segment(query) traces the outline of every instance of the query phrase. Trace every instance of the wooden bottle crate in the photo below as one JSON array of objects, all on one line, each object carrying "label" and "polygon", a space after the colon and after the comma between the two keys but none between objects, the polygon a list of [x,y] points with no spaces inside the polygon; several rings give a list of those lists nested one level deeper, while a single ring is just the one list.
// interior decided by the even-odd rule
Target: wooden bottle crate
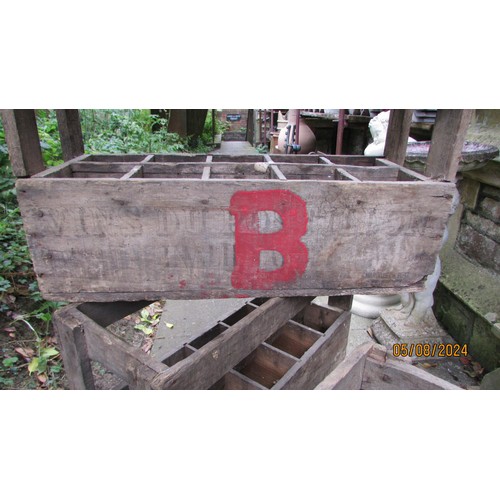
[{"label": "wooden bottle crate", "polygon": [[136,308],[143,307],[145,303],[95,304],[70,305],[55,313],[55,326],[60,340],[66,372],[71,389],[95,388],[89,360],[99,361],[112,373],[123,380],[122,388],[154,389],[313,389],[344,357],[350,323],[350,312],[335,306],[324,306],[311,303],[311,298],[288,298],[254,299],[201,335],[196,336],[158,360],[127,344],[104,328]]},{"label": "wooden bottle crate", "polygon": [[454,183],[432,181],[403,167],[382,159],[358,156],[306,155],[152,155],[85,155],[27,179],[17,180],[18,196],[32,258],[42,294],[48,299],[75,302],[99,302],[171,299],[340,295],[360,293],[390,293],[421,290],[426,276],[432,273],[456,192]]}]

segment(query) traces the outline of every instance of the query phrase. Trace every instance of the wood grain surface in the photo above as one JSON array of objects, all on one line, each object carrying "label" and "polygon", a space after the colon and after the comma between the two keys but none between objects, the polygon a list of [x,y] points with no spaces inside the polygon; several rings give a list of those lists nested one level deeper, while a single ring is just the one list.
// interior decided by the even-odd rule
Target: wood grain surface
[{"label": "wood grain surface", "polygon": [[[17,180],[19,201],[30,248],[42,292],[46,298],[71,301],[154,300],[160,298],[205,298],[251,296],[336,295],[420,288],[422,280],[433,271],[455,192],[454,184],[434,182],[389,182],[309,181],[194,179],[85,179],[44,177]],[[245,279],[235,276],[235,268]],[[253,271],[256,276],[252,281],[248,276]]]}]

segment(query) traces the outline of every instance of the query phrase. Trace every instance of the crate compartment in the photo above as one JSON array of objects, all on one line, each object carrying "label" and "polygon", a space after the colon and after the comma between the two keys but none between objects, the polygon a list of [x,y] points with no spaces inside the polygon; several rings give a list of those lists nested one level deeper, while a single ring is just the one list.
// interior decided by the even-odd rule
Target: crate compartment
[{"label": "crate compartment", "polygon": [[336,180],[335,172],[335,168],[329,165],[321,164],[294,164],[280,163],[276,165],[286,178],[290,180],[296,179],[299,180]]},{"label": "crate compartment", "polygon": [[181,179],[185,178],[189,179],[193,178],[200,179],[202,178],[204,168],[206,164],[200,163],[192,163],[187,161],[183,163],[145,163],[143,166],[143,178],[160,179]]},{"label": "crate compartment", "polygon": [[289,321],[267,340],[266,343],[299,359],[307,352],[322,335],[294,321]]},{"label": "crate compartment", "polygon": [[334,323],[337,320],[341,313],[340,311],[313,303],[311,303],[292,319],[297,322],[320,332],[325,333]]},{"label": "crate compartment", "polygon": [[255,381],[269,389],[273,387],[286,373],[294,364],[296,360],[294,357],[287,355],[279,350],[265,344],[262,344],[246,358],[239,363],[234,369],[238,372]]},{"label": "crate compartment", "polygon": [[165,358],[162,362],[168,366],[172,366],[185,359],[192,355],[196,350],[186,344],[179,349]]},{"label": "crate compartment", "polygon": [[238,163],[213,163],[209,164],[210,171],[209,178],[212,179],[269,179],[270,177],[269,172],[262,172],[255,169],[255,163],[248,163],[240,162]]},{"label": "crate compartment", "polygon": [[248,303],[241,308],[230,316],[224,319],[222,323],[229,326],[232,326],[245,317],[250,313],[256,310],[256,306],[250,303]]},{"label": "crate compartment", "polygon": [[84,162],[97,162],[110,163],[121,162],[123,163],[128,162],[128,163],[135,162],[133,163],[141,162],[146,159],[150,155],[144,154],[92,154],[81,160]]},{"label": "crate compartment", "polygon": [[265,162],[266,160],[264,155],[255,155],[251,154],[247,155],[236,155],[216,154],[212,154],[212,163],[222,163],[220,162],[227,163],[250,163]]},{"label": "crate compartment", "polygon": [[288,155],[284,154],[272,154],[267,156],[274,162],[278,164],[284,163],[305,164],[315,164],[322,163],[320,160],[320,155],[316,155],[310,154],[312,155],[290,154]]},{"label": "crate compartment", "polygon": [[227,330],[228,326],[223,324],[219,323],[212,328],[200,336],[193,340],[189,342],[189,346],[195,349],[199,349],[209,342],[216,338],[222,333]]},{"label": "crate compartment", "polygon": [[355,166],[342,166],[341,169],[361,181],[376,181],[397,182],[399,179],[400,170],[396,167],[382,166],[365,167]]},{"label": "crate compartment", "polygon": [[322,157],[335,165],[365,166],[364,167],[376,166],[378,158],[374,157],[358,155],[323,155]]},{"label": "crate compartment", "polygon": [[257,382],[234,370],[231,370],[223,377],[209,389],[216,390],[266,390],[267,388]]},{"label": "crate compartment", "polygon": [[206,162],[207,158],[207,154],[198,154],[180,153],[175,154],[154,154],[152,158],[147,163],[173,163],[171,162],[180,163],[184,162],[197,163],[201,163]]}]

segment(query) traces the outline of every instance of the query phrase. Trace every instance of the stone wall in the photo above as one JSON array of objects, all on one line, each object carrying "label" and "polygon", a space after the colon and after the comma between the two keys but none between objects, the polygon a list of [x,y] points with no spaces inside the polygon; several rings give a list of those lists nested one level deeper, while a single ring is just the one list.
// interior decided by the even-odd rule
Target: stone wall
[{"label": "stone wall", "polygon": [[496,273],[500,273],[500,189],[493,186],[484,185],[479,183],[478,190],[478,195],[473,206],[466,206],[463,215],[456,243],[457,250],[474,262]]},{"label": "stone wall", "polygon": [[442,272],[434,294],[434,310],[436,317],[454,339],[459,343],[468,345],[470,353],[488,372],[500,367],[500,163],[496,158],[482,168],[459,174],[458,188],[460,195],[460,204],[449,223],[450,238],[441,252]]}]

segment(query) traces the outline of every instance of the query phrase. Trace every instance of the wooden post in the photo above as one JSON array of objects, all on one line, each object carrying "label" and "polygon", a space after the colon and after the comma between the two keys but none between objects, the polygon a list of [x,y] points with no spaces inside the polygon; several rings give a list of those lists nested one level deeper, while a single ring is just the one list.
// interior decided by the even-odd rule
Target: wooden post
[{"label": "wooden post", "polygon": [[78,390],[83,389],[95,389],[95,385],[88,352],[84,329],[81,323],[77,321],[69,314],[67,309],[61,309],[55,313],[53,321],[61,350],[66,374],[70,388]]},{"label": "wooden post", "polygon": [[425,174],[433,179],[440,180],[454,181],[457,172],[461,154],[465,140],[465,136],[472,116],[473,110],[459,110],[441,109],[437,111],[436,120],[432,136],[432,140],[429,152]]},{"label": "wooden post", "polygon": [[56,114],[61,142],[63,157],[65,162],[84,154],[84,148],[82,132],[79,113],[78,109],[68,109],[66,110],[56,110]]},{"label": "wooden post", "polygon": [[339,116],[337,128],[336,146],[335,153],[337,155],[341,155],[342,153],[342,149],[343,139],[345,124],[345,110],[343,109],[339,109]]},{"label": "wooden post", "polygon": [[407,144],[409,135],[413,111],[413,110],[392,109],[390,113],[387,135],[385,146],[384,155],[387,159],[399,165],[403,165],[406,155]]},{"label": "wooden post", "polygon": [[35,110],[25,109],[19,110],[2,110],[1,114],[4,127],[6,140],[13,172],[16,177],[29,177],[41,172],[45,169],[42,156],[35,114]]},{"label": "wooden post", "polygon": [[216,121],[215,110],[213,109],[211,110],[212,126],[212,142],[214,145],[215,141],[215,132],[216,128],[215,119]]}]

